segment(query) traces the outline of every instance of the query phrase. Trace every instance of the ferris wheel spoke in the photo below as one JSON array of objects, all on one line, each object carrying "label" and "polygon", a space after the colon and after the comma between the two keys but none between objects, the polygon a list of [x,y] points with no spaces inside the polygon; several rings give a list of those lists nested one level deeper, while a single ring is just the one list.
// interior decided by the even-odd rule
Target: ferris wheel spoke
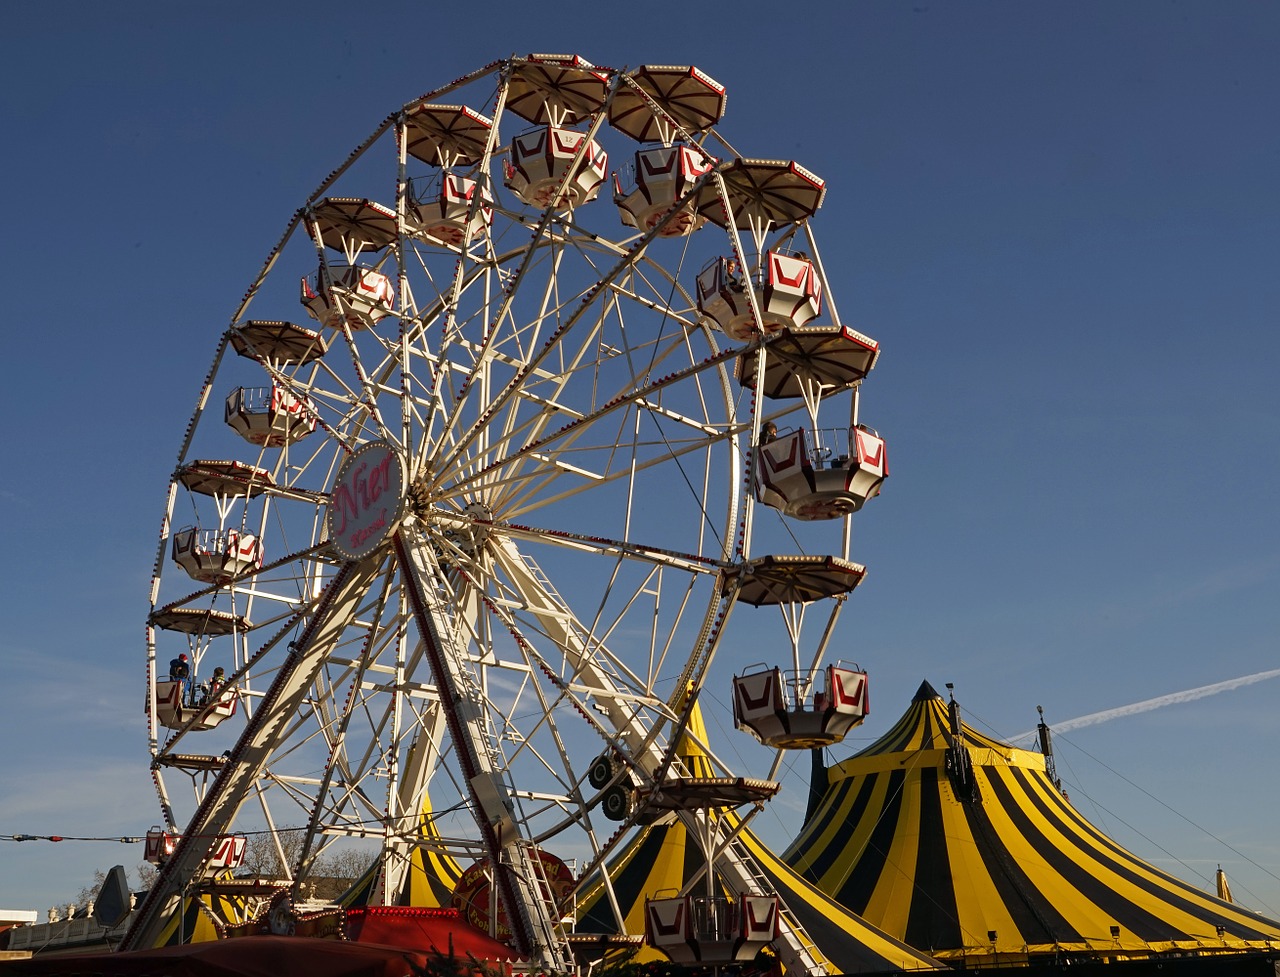
[{"label": "ferris wheel spoke", "polygon": [[[638,707],[656,704],[652,688],[647,686],[633,673],[617,669],[614,658],[606,653],[599,633],[578,620],[531,558],[517,549],[511,537],[495,541],[494,552],[513,588],[523,596],[526,605],[519,616],[534,622],[556,651],[558,660],[545,662],[550,677],[564,690],[590,695],[593,701],[581,708],[603,714],[612,725],[612,735],[626,734],[637,742],[644,736],[635,726]],[[597,623],[603,612],[597,611]]]},{"label": "ferris wheel spoke", "polygon": [[[692,453],[705,452],[716,443],[727,442],[739,432],[738,427],[710,424],[661,406],[659,398],[664,390],[680,380],[713,368],[732,358],[734,351],[725,351],[709,362],[685,369],[651,384],[631,395],[617,397],[591,413],[580,416],[554,432],[516,449],[485,467],[477,469],[471,480],[454,484],[461,492],[494,477],[496,472],[517,468],[516,475],[505,474],[497,484],[526,484],[525,496],[541,498],[543,504],[560,501],[565,495],[544,495],[544,485],[556,480],[559,473],[576,475],[590,480],[582,488],[613,481]],[[605,459],[622,457],[622,446],[616,438],[607,441],[598,437],[588,442],[589,433],[596,430],[604,418],[621,412],[638,410],[651,420],[664,419],[700,435],[699,439],[683,442],[666,438],[650,446],[667,449],[637,463],[629,453],[626,467],[593,470],[573,461],[578,455],[586,461],[603,455]],[[519,465],[524,462],[551,467],[553,471],[538,468],[522,474],[518,472]]]},{"label": "ferris wheel spoke", "polygon": [[[705,440],[686,444],[678,448],[669,442],[664,443],[667,454],[606,473],[594,473],[569,461],[559,461],[560,455],[550,456],[554,471],[528,474],[527,480],[533,484],[519,495],[506,499],[506,508],[512,516],[523,517],[531,513],[556,506],[612,483],[629,484],[639,474],[652,470],[677,466],[681,459],[691,456],[697,457],[705,454],[712,441]],[[698,489],[685,477],[680,474],[680,481],[670,480],[664,489],[681,484],[687,488]],[[703,509],[703,497],[693,496],[702,515],[709,516],[709,511]],[[571,459],[574,452],[565,452]]]},{"label": "ferris wheel spoke", "polygon": [[719,561],[693,553],[685,553],[618,539],[585,535],[564,530],[542,528],[514,523],[503,523],[500,528],[503,535],[512,539],[524,539],[538,543],[577,551],[622,557],[659,567],[671,567],[691,574],[716,575],[723,564]]},{"label": "ferris wheel spoke", "polygon": [[501,390],[493,392],[478,421],[459,441],[453,450],[453,457],[445,458],[446,464],[455,460],[457,453],[469,447],[480,435],[492,418],[508,407],[510,402],[566,335],[586,313],[593,303],[591,300],[627,269],[633,259],[628,257],[617,263],[595,286],[589,289],[580,304],[554,328],[543,347],[532,352],[525,364]]},{"label": "ferris wheel spoke", "polygon": [[[488,395],[487,384],[477,384],[477,378],[482,375],[491,347],[505,325],[519,335],[523,334],[523,340],[531,349],[536,344],[542,325],[554,312],[549,308],[555,296],[556,273],[563,258],[563,249],[552,247],[549,255],[533,246],[524,251],[510,279],[499,295],[497,307],[492,313],[492,319],[481,334],[475,356],[473,371],[464,377],[458,393],[457,416],[463,415],[469,397],[477,390],[482,394]],[[511,317],[512,304],[519,291],[519,287],[538,257],[550,263],[550,271],[544,281],[537,312],[531,317],[527,326],[520,327]],[[548,211],[534,232],[535,241],[541,237],[551,217]],[[466,447],[468,439],[464,436],[460,447]]]},{"label": "ferris wheel spoke", "polygon": [[[562,644],[565,626],[584,635],[590,633],[582,625],[572,621],[567,610],[550,609],[553,602],[551,592],[545,592],[543,597],[541,613],[529,616],[539,636],[546,639],[546,651],[539,651],[540,642],[530,636],[529,629],[523,628],[506,603],[489,598],[485,602],[515,639],[530,669],[536,669],[548,678],[556,691],[555,696],[549,696],[538,683],[530,683],[541,704],[542,714],[550,724],[554,724],[554,710],[569,708],[603,737],[611,737],[614,731],[596,719],[588,696],[596,690],[575,682],[576,674],[564,675],[565,649]],[[610,662],[624,685],[629,681],[632,688],[641,688],[640,683],[615,661]],[[550,615],[558,620],[562,626],[552,632],[538,623],[538,617]],[[650,697],[626,693],[614,688],[612,695],[634,701],[647,702]],[[558,751],[564,755],[563,744],[557,729],[554,734]],[[497,714],[504,717],[510,714],[500,709]],[[564,781],[576,779],[570,774]],[[601,653],[598,645],[595,653]]]}]

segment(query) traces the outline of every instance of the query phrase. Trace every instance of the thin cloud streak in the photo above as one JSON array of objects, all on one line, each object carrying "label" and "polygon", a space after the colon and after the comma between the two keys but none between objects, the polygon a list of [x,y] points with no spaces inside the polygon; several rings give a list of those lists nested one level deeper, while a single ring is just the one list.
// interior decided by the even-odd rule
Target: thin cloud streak
[{"label": "thin cloud streak", "polygon": [[[1280,676],[1280,669],[1272,669],[1208,685],[1181,691],[1094,713],[1057,723],[1048,724],[1054,733],[1065,732],[1177,704],[1185,703]],[[1035,731],[1031,730],[1010,738],[1015,742],[1035,736]]]}]

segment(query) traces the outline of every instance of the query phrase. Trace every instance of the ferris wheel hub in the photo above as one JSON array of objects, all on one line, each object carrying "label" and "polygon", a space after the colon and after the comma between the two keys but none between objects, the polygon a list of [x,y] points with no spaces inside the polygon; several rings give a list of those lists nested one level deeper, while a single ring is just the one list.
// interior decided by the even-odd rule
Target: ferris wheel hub
[{"label": "ferris wheel hub", "polygon": [[493,510],[486,504],[482,502],[472,502],[465,507],[464,512],[471,520],[470,524],[466,528],[474,548],[478,549],[482,547],[488,539],[492,530],[492,525],[494,518]]}]

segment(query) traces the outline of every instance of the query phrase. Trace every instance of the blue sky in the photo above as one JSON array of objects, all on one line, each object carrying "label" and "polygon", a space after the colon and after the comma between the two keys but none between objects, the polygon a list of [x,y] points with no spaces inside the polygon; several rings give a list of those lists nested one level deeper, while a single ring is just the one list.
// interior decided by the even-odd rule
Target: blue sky
[{"label": "blue sky", "polygon": [[[1006,736],[1032,727],[1038,703],[1052,722],[1276,667],[1280,538],[1272,502],[1277,475],[1280,252],[1279,7],[1266,3],[851,3],[723,6],[558,4],[378,5],[365,9],[325,1],[304,5],[10,3],[0,50],[0,122],[6,135],[3,258],[9,275],[3,402],[9,463],[0,477],[0,538],[4,551],[1,652],[9,695],[1,716],[0,835],[141,835],[159,816],[146,767],[144,618],[166,481],[218,335],[294,208],[383,117],[414,96],[511,52],[576,52],[601,65],[697,64],[729,89],[724,131],[747,155],[796,159],[829,181],[816,226],[845,320],[882,342],[883,356],[865,391],[864,417],[888,437],[893,476],[857,521],[854,555],[870,572],[842,620],[841,648],[871,671],[873,714],[850,746],[874,739],[905,707],[921,680],[954,682],[969,721]],[[1273,680],[1063,734],[1057,763],[1079,808],[1135,852],[1201,885],[1221,862],[1240,900],[1280,916],[1280,854],[1272,816],[1280,791],[1265,764],[1279,727]],[[75,894],[96,868],[141,861],[140,845],[0,842],[0,907],[44,909]]]}]

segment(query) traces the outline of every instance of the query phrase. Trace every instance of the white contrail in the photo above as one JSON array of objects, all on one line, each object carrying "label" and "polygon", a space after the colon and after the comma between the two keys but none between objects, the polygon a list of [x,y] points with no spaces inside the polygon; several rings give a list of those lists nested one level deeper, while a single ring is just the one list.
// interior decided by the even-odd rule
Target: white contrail
[{"label": "white contrail", "polygon": [[[1171,705],[1193,701],[1205,697],[1280,676],[1280,669],[1272,669],[1204,686],[1172,693],[1130,704],[1094,713],[1057,723],[1049,723],[1051,730],[1056,733],[1094,725],[1117,718],[1138,714]],[[1034,729],[1012,738],[1011,742],[1016,742],[1035,735]]]}]

